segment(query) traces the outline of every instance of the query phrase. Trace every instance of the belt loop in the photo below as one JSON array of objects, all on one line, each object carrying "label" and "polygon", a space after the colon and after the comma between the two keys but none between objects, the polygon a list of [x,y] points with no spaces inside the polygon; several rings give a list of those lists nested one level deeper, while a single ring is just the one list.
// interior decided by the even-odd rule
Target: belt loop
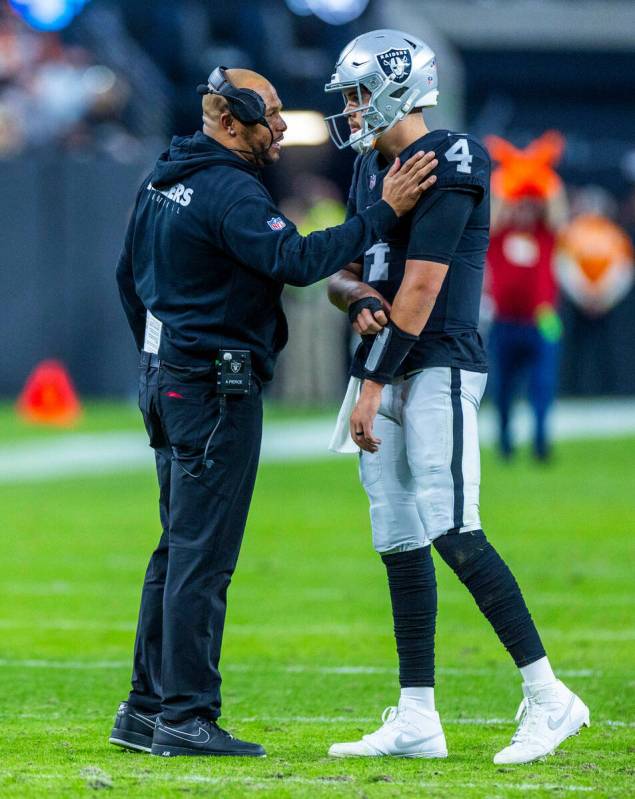
[{"label": "belt loop", "polygon": [[142,351],[140,361],[141,366],[155,368],[159,368],[161,362],[157,355],[153,353]]}]

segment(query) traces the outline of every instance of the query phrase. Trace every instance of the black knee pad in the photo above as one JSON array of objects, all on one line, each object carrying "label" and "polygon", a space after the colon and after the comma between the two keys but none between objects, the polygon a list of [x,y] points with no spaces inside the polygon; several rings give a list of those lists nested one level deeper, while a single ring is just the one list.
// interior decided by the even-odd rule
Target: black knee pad
[{"label": "black knee pad", "polygon": [[485,612],[496,602],[505,602],[510,594],[519,592],[518,586],[511,572],[499,554],[490,543],[482,530],[457,534],[451,533],[441,537],[434,542],[435,547],[443,559],[453,570],[464,585],[470,590],[481,609]]},{"label": "black knee pad", "polygon": [[475,562],[495,551],[487,539],[482,529],[470,532],[458,533],[449,533],[438,538],[433,543],[434,547],[448,565],[463,579],[462,574],[467,574]]},{"label": "black knee pad", "polygon": [[429,546],[406,551],[380,555],[387,570],[390,585],[397,588],[412,588],[413,586],[436,587],[434,567]]}]

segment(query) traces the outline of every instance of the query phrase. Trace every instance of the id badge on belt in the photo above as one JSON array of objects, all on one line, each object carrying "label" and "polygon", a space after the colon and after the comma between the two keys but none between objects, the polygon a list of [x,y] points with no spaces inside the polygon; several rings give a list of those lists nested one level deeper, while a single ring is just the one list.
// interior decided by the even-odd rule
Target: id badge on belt
[{"label": "id badge on belt", "polygon": [[216,361],[217,373],[217,389],[219,394],[250,394],[252,377],[251,354],[249,350],[219,350],[218,357]]}]

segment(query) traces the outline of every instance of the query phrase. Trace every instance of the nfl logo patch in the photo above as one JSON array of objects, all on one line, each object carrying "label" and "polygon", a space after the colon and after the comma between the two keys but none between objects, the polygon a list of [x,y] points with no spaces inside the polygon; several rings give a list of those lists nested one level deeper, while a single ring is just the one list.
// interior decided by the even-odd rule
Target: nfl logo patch
[{"label": "nfl logo patch", "polygon": [[372,174],[369,179],[369,190],[373,190],[376,185],[376,174]]},{"label": "nfl logo patch", "polygon": [[286,227],[286,222],[280,217],[274,217],[266,221],[268,225],[272,230],[277,231],[281,230]]}]

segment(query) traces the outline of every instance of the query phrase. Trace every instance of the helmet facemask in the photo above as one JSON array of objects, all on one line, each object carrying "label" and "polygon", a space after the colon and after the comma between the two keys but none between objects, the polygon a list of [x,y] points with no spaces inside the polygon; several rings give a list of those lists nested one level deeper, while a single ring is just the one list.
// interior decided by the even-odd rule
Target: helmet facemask
[{"label": "helmet facemask", "polygon": [[[330,88],[335,85],[330,83],[328,91],[332,92],[339,91],[343,93],[354,89],[357,96],[357,103],[354,108],[326,117],[325,120],[331,139],[335,145],[340,150],[350,146],[358,153],[364,153],[372,150],[375,139],[388,128],[390,124],[372,102],[372,90],[360,82]],[[349,118],[357,114],[361,117],[361,127],[358,131],[352,132],[349,123]],[[363,94],[365,90],[369,96],[365,102]],[[350,101],[345,97],[346,106]]]}]

